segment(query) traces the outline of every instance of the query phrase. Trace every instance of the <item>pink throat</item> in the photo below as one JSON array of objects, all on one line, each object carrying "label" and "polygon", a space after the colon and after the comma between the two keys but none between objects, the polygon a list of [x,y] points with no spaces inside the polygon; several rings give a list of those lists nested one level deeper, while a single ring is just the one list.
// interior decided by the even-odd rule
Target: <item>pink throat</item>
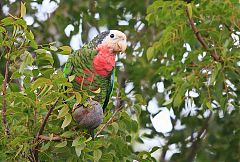
[{"label": "pink throat", "polygon": [[94,71],[95,73],[100,75],[103,76],[108,76],[111,72],[113,69],[115,65],[115,58],[116,54],[115,54],[106,46],[101,46],[96,50],[98,50],[98,54],[94,57],[93,61],[93,65]]},{"label": "pink throat", "polygon": [[[116,54],[112,52],[112,51],[108,46],[104,45],[100,45],[97,49],[98,53],[93,59],[92,65],[93,67],[93,71],[92,71],[88,69],[83,69],[84,74],[86,74],[86,77],[76,76],[75,79],[77,83],[82,84],[85,86],[90,85],[93,81],[94,83],[94,76],[97,74],[103,77],[105,77],[109,76],[113,69],[115,65],[115,58]],[[96,87],[92,90],[94,90],[98,89],[98,87]]]}]

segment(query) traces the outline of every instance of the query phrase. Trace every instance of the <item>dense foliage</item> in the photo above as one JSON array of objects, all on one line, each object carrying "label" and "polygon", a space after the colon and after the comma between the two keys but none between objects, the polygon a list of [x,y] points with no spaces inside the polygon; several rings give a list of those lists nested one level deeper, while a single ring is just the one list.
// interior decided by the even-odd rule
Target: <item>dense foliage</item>
[{"label": "dense foliage", "polygon": [[[236,162],[240,160],[240,119],[240,83],[240,57],[239,52],[240,18],[240,2],[232,0],[221,1],[217,0],[169,1],[158,0],[153,2],[149,0],[131,1],[110,0],[90,1],[85,0],[51,1],[57,7],[53,9],[45,10],[37,6],[50,1],[30,1],[24,3],[9,1],[0,2],[0,82],[2,86],[0,100],[1,121],[0,134],[0,161],[35,161],[34,157],[41,161],[134,161],[227,161]],[[65,102],[75,99],[80,103],[85,101],[87,95],[83,93],[77,93],[72,90],[72,84],[63,77],[62,68],[58,55],[68,55],[73,51],[69,45],[72,37],[80,34],[83,42],[89,41],[91,30],[102,31],[102,28],[117,29],[125,32],[128,36],[129,46],[124,57],[119,57],[117,65],[125,65],[117,68],[118,80],[115,84],[113,99],[108,106],[109,113],[105,114],[103,125],[97,129],[99,135],[93,140],[88,136],[87,131],[79,128],[71,115],[71,108]],[[161,111],[160,107],[164,107],[174,112],[171,118],[173,129],[167,133],[160,133],[150,120]],[[136,149],[137,143],[143,143],[154,138],[162,143],[153,147],[148,146],[148,150]],[[155,113],[150,112],[149,103],[155,98],[159,107]],[[75,29],[67,36],[64,31],[70,23]],[[33,23],[27,25],[25,20],[31,16]],[[8,15],[3,11],[5,7],[9,8]],[[158,84],[163,84],[165,88],[159,89]],[[160,156],[152,156],[159,151]]]}]

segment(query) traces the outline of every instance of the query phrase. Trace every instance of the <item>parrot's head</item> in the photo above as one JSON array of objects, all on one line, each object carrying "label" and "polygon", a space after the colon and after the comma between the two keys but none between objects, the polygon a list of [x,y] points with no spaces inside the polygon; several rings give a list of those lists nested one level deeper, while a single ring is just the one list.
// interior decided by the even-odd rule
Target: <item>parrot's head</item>
[{"label": "parrot's head", "polygon": [[101,33],[94,39],[96,44],[98,45],[105,46],[105,45],[113,51],[113,53],[117,53],[120,52],[124,53],[127,47],[127,43],[126,36],[123,32],[116,30],[109,30],[111,31],[106,31]]}]

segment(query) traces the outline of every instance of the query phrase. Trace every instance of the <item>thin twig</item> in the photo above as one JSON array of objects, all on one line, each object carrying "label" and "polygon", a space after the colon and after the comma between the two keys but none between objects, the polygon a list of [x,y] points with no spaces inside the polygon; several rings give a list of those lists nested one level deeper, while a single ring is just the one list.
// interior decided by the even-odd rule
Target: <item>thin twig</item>
[{"label": "thin twig", "polygon": [[62,140],[61,136],[56,135],[56,136],[51,137],[43,135],[39,135],[39,139],[47,141],[61,141]]},{"label": "thin twig", "polygon": [[31,158],[32,156],[33,162],[37,162],[34,155],[34,150],[30,149],[29,150]]},{"label": "thin twig", "polygon": [[161,154],[161,155],[159,159],[160,162],[166,162],[165,157],[168,150],[169,149],[163,148]]},{"label": "thin twig", "polygon": [[108,126],[116,115],[122,108],[121,106],[120,108],[116,109],[112,115],[109,119],[100,129],[97,133],[96,132],[95,138]]},{"label": "thin twig", "polygon": [[4,14],[2,9],[3,5],[3,3],[4,2],[0,1],[0,9],[1,7],[0,14],[0,18],[1,20],[3,16],[4,18]]},{"label": "thin twig", "polygon": [[8,51],[7,58],[5,68],[5,76],[2,86],[3,99],[2,104],[2,118],[3,118],[2,120],[5,131],[5,133],[8,137],[10,134],[10,130],[8,125],[6,112],[7,110],[7,100],[6,98],[7,92],[6,92],[8,80],[9,70],[9,62],[10,64],[9,57],[9,53]]},{"label": "thin twig", "polygon": [[31,162],[35,162],[34,161],[31,156],[30,156],[24,152],[22,152],[21,155],[26,158]]},{"label": "thin twig", "polygon": [[225,27],[229,30],[228,31],[233,33],[235,31],[232,30],[230,26],[229,26],[225,23],[224,22]]},{"label": "thin twig", "polygon": [[95,138],[108,126],[119,111],[122,110],[122,106],[121,97],[120,99],[121,95],[121,92],[119,87],[117,90],[117,96],[116,101],[117,99],[116,108],[114,112],[107,122],[103,125],[97,133],[96,132]]},{"label": "thin twig", "polygon": [[59,99],[59,96],[55,101],[54,103],[49,109],[46,115],[45,116],[40,128],[35,138],[34,143],[37,143],[33,151],[34,155],[34,158],[36,162],[38,161],[38,146],[39,146],[38,144],[39,136],[42,135],[43,132],[48,119],[56,105]]},{"label": "thin twig", "polygon": [[222,60],[220,56],[217,52],[218,51],[209,50],[208,46],[206,42],[199,31],[195,25],[195,23],[193,19],[190,15],[189,9],[187,7],[186,11],[189,22],[192,29],[194,33],[197,38],[197,39],[203,47],[205,49],[210,52],[211,57],[216,61],[221,62],[222,62]]},{"label": "thin twig", "polygon": [[40,128],[36,136],[36,138],[37,140],[39,136],[42,135],[43,132],[48,119],[56,105],[59,99],[60,98],[57,98],[54,103],[50,108],[45,116]]}]

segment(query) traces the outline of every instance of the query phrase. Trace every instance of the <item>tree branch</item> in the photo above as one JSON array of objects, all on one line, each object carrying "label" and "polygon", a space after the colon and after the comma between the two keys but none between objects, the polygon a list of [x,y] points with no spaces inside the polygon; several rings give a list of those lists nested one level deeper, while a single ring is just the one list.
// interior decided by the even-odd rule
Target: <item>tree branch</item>
[{"label": "tree branch", "polygon": [[95,138],[108,126],[119,111],[122,110],[123,107],[122,106],[121,97],[120,99],[121,93],[120,88],[118,88],[117,91],[117,96],[116,101],[117,99],[116,108],[114,112],[107,122],[103,125],[97,133],[96,132]]},{"label": "tree branch", "polygon": [[43,135],[39,135],[39,139],[47,141],[61,141],[62,140],[61,136],[56,135],[56,136],[51,137]]},{"label": "tree branch", "polygon": [[215,49],[213,52],[213,50],[209,50],[208,46],[206,42],[199,31],[195,25],[195,23],[193,19],[190,15],[189,9],[187,7],[186,11],[189,22],[192,29],[197,39],[204,49],[205,49],[210,52],[211,57],[216,61],[221,62],[222,62],[222,60],[220,56]]},{"label": "tree branch", "polygon": [[40,128],[35,138],[34,143],[37,143],[33,151],[35,161],[37,162],[38,160],[38,146],[39,146],[37,142],[38,142],[39,138],[42,134],[43,132],[48,119],[56,105],[59,99],[59,96],[55,101],[54,103],[49,109],[46,115],[45,116]]},{"label": "tree branch", "polygon": [[116,115],[122,108],[121,106],[120,108],[116,109],[112,115],[109,119],[100,129],[96,134],[94,138],[95,138],[108,126]]},{"label": "tree branch", "polygon": [[24,152],[22,152],[21,155],[26,158],[31,162],[35,162],[34,161],[31,156],[27,154]]},{"label": "tree branch", "polygon": [[8,80],[9,70],[9,62],[10,64],[9,57],[9,51],[8,51],[6,63],[5,68],[5,76],[2,86],[3,99],[2,104],[2,120],[5,131],[5,133],[8,137],[10,134],[10,132],[7,120],[6,112],[7,110],[7,100],[6,98],[7,92],[6,92]]},{"label": "tree branch", "polygon": [[57,98],[54,103],[50,108],[45,116],[40,128],[39,131],[36,136],[36,139],[38,139],[40,135],[42,135],[43,132],[48,119],[56,105],[59,99],[60,98]]},{"label": "tree branch", "polygon": [[168,150],[168,149],[163,147],[162,150],[161,155],[159,159],[160,162],[166,162],[165,157]]},{"label": "tree branch", "polygon": [[192,142],[192,146],[189,149],[190,151],[186,159],[187,162],[193,162],[195,157],[197,153],[197,151],[199,148],[199,147],[201,144],[200,140],[204,137],[201,136],[206,135],[206,132],[209,126],[209,119],[210,119],[212,114],[210,114],[208,118],[206,120],[203,126],[199,132],[198,133],[197,137],[195,138],[196,140]]},{"label": "tree branch", "polygon": [[0,18],[1,20],[4,16],[3,9],[2,11],[3,3],[4,2],[0,1]]},{"label": "tree branch", "polygon": [[233,33],[235,31],[233,30],[232,30],[230,26],[228,26],[225,22],[224,25],[228,30],[229,32]]}]

